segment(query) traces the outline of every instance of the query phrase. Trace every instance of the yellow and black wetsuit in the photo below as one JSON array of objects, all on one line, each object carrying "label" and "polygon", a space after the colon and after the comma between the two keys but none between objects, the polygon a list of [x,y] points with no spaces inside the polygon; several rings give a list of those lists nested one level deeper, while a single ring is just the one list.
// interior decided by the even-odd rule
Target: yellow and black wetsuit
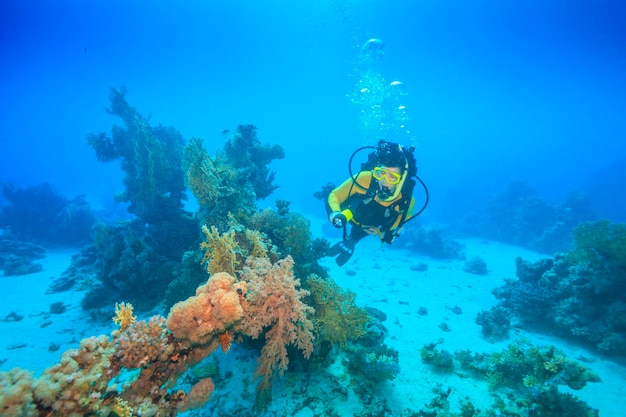
[{"label": "yellow and black wetsuit", "polygon": [[[353,217],[346,216],[353,226],[349,237],[357,241],[367,235],[363,228],[376,227],[379,231],[379,236],[382,240],[385,233],[394,231],[405,222],[412,217],[415,201],[412,195],[403,195],[403,185],[408,179],[404,178],[397,186],[394,195],[384,200],[380,199],[376,192],[378,188],[377,182],[372,176],[372,171],[361,171],[352,178],[348,179],[329,194],[327,201],[329,212],[343,212],[348,209]],[[406,216],[402,216],[406,209]]]}]

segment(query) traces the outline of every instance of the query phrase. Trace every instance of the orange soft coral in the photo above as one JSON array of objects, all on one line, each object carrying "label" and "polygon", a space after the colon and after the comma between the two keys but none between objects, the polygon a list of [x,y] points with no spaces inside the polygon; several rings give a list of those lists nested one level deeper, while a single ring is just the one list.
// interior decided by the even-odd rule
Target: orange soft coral
[{"label": "orange soft coral", "polygon": [[214,341],[216,336],[223,333],[243,317],[243,309],[241,305],[240,293],[246,289],[242,284],[235,284],[235,278],[227,273],[217,273],[210,278],[207,283],[198,288],[195,295],[184,301],[178,303],[173,306],[167,320],[167,327],[177,339],[182,340],[191,345],[206,345]]},{"label": "orange soft coral", "polygon": [[214,384],[211,378],[204,378],[194,384],[190,391],[182,401],[177,406],[178,410],[183,411],[203,406],[209,399],[214,389]]},{"label": "orange soft coral", "polygon": [[119,362],[120,366],[128,369],[145,368],[154,362],[159,361],[165,361],[174,350],[174,346],[168,341],[167,332],[165,326],[165,319],[160,316],[153,316],[149,322],[143,321],[136,321],[130,326],[122,331],[114,332],[115,359]]}]

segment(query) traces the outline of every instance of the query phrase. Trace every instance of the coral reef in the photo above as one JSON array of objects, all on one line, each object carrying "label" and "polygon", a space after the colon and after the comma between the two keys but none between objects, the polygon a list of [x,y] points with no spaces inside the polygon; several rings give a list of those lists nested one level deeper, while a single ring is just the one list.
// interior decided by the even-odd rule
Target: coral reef
[{"label": "coral reef", "polygon": [[290,255],[294,260],[296,275],[301,276],[307,276],[313,274],[323,277],[327,277],[327,272],[318,264],[318,260],[326,255],[331,246],[326,239],[312,239],[309,221],[300,213],[281,210],[282,205],[274,209],[269,208],[261,210],[244,220],[245,224],[253,230],[257,230],[266,235],[275,247],[276,252],[284,256]]},{"label": "coral reef", "polygon": [[[214,159],[210,158],[201,140],[193,137],[184,149],[182,165],[185,172],[185,179],[186,183],[196,198],[200,207],[198,217],[202,223],[213,225],[222,230],[228,227],[227,220],[230,214],[240,218],[252,214],[256,209],[256,194],[247,172],[243,170],[237,170],[223,152],[218,154]],[[239,152],[247,152],[244,148]]]},{"label": "coral reef", "polygon": [[[182,167],[185,174],[185,183],[196,198],[200,206],[208,209],[217,205],[221,194],[220,188],[224,187],[221,183],[223,173],[218,172],[213,162],[209,157],[201,138],[194,137],[190,139],[188,144],[184,148],[183,152]],[[232,179],[230,175],[227,179]]]},{"label": "coral reef", "polygon": [[606,220],[601,220],[594,222],[587,222],[579,224],[573,231],[575,247],[569,254],[568,258],[571,263],[587,269],[591,271],[590,283],[596,295],[603,296],[610,300],[617,298],[626,292],[626,224],[613,224]]},{"label": "coral reef", "polygon": [[488,271],[487,264],[485,260],[477,256],[467,259],[462,269],[466,272],[471,274],[480,275],[487,275]]},{"label": "coral reef", "polygon": [[430,343],[423,346],[420,352],[421,358],[423,362],[431,365],[437,369],[444,371],[451,372],[454,368],[454,357],[451,353],[446,350],[442,349],[438,349],[436,343]]},{"label": "coral reef", "polygon": [[[82,302],[83,308],[88,309],[112,305],[116,300],[123,299],[131,303],[139,310],[148,310],[154,307],[163,297],[170,283],[180,272],[181,247],[168,253],[168,248],[175,242],[168,242],[165,249],[154,236],[152,229],[136,218],[135,220],[121,221],[114,225],[98,224],[94,229],[94,243],[96,250],[97,281],[86,294]],[[193,227],[189,232],[195,239],[196,231]],[[184,246],[189,238],[179,241]]]},{"label": "coral reef", "polygon": [[106,163],[121,158],[121,165],[126,175],[124,179],[125,190],[117,196],[118,201],[129,202],[128,210],[149,224],[161,224],[164,218],[179,215],[185,190],[184,179],[181,165],[184,142],[181,134],[172,127],[152,126],[147,119],[126,101],[126,88],[117,89],[111,88],[109,96],[111,106],[106,112],[123,120],[125,128],[113,125],[110,138],[104,133],[92,134],[87,137],[88,144],[95,150],[98,160]]},{"label": "coral reef", "polygon": [[[257,387],[258,407],[262,408],[271,400],[271,384],[276,372],[283,373],[288,366],[287,346],[296,346],[307,359],[313,351],[313,325],[309,317],[315,311],[301,300],[309,295],[308,291],[299,288],[301,282],[293,276],[293,259],[289,257],[272,264],[268,257],[248,257],[243,267],[239,272],[239,281],[226,272],[213,273],[207,284],[199,287],[194,296],[173,306],[168,319],[168,326],[176,338],[197,349],[210,352],[218,345],[229,345],[236,335],[244,335],[256,339],[262,336],[265,341],[260,355],[258,368],[254,375],[261,379]],[[206,259],[210,259],[215,248],[207,243],[203,247]],[[206,242],[210,240],[212,235],[208,233]]]},{"label": "coral reef", "polygon": [[395,379],[400,370],[399,361],[399,355],[398,351],[384,344],[378,345],[373,348],[366,348],[363,346],[356,344],[346,348],[347,356],[347,369],[353,378],[352,383],[356,383],[366,385],[369,390],[374,389],[376,385],[386,381]]},{"label": "coral reef", "polygon": [[355,340],[365,335],[369,317],[366,311],[355,304],[355,294],[349,290],[344,290],[335,283],[330,277],[323,279],[314,275],[307,278],[306,284],[310,291],[313,301],[313,306],[315,310],[316,325],[318,336],[317,343],[328,342],[343,345],[349,340]]},{"label": "coral reef", "polygon": [[111,225],[99,223],[95,229],[94,241],[97,252],[98,283],[88,292],[82,304],[85,309],[110,305],[117,299],[126,299],[140,310],[147,310],[155,306],[162,298],[172,280],[180,274],[183,253],[198,242],[198,221],[182,209],[182,200],[186,198],[182,162],[184,139],[173,127],[154,126],[126,101],[126,90],[112,88],[109,97],[112,106],[106,111],[124,121],[124,127],[113,125],[110,138],[104,133],[88,135],[87,141],[100,161],[107,162],[119,159],[125,174],[124,180],[125,190],[117,196],[117,200],[128,203],[128,211],[137,217]]},{"label": "coral reef", "polygon": [[69,245],[81,245],[90,241],[91,237],[90,230],[96,219],[95,215],[82,194],[70,200],[63,196],[49,184],[45,183],[21,189],[5,182],[2,186],[3,197],[10,203],[3,207],[0,213],[0,228],[10,229],[10,235],[14,240]]},{"label": "coral reef", "polygon": [[516,262],[518,280],[508,280],[506,284],[494,290],[495,296],[502,301],[494,308],[504,309],[521,321],[524,325],[581,341],[606,354],[621,355],[626,354],[626,321],[623,316],[626,311],[626,265],[624,261],[626,254],[626,228],[620,224],[614,225],[604,221],[580,224],[574,231],[576,248],[568,253],[557,253],[553,259],[546,259],[531,263],[518,258]]},{"label": "coral reef", "polygon": [[279,145],[261,144],[257,137],[257,127],[253,125],[249,124],[247,125],[239,125],[236,131],[229,139],[224,148],[225,154],[232,166],[238,171],[243,171],[248,181],[252,184],[256,199],[265,199],[278,187],[272,183],[276,173],[271,171],[266,167],[272,160],[284,158],[284,149]]},{"label": "coral reef", "polygon": [[477,206],[475,210],[460,216],[452,229],[489,239],[521,246],[543,253],[551,254],[557,252],[571,249],[572,231],[580,222],[591,220],[595,217],[590,208],[590,201],[581,192],[571,192],[565,202],[556,205],[548,203],[539,197],[534,189],[524,182],[515,181],[510,183],[504,191],[485,202],[484,206]]},{"label": "coral reef", "polygon": [[272,380],[276,373],[283,373],[288,366],[287,346],[295,346],[307,359],[313,351],[313,325],[309,318],[314,310],[301,301],[309,293],[299,288],[299,282],[292,274],[293,261],[289,257],[272,265],[267,258],[249,258],[239,281],[225,271],[215,274],[197,290],[196,295],[173,306],[168,317],[154,316],[149,321],[137,320],[129,303],[117,304],[114,320],[120,327],[110,335],[83,339],[79,348],[64,352],[60,363],[48,369],[36,380],[28,373],[17,370],[0,374],[0,395],[3,411],[13,410],[14,415],[80,416],[94,413],[109,415],[173,416],[180,412],[203,405],[215,389],[211,377],[198,378],[188,392],[170,389],[184,373],[220,346],[226,352],[235,338],[244,336],[264,339],[255,376],[261,379],[258,385],[258,405],[261,409],[270,399]]},{"label": "coral reef", "polygon": [[498,305],[488,310],[481,310],[477,315],[475,319],[475,323],[481,326],[483,336],[490,340],[500,340],[508,337],[508,333],[511,327],[511,317],[512,315],[509,309],[507,309],[500,305]]},{"label": "coral reef", "polygon": [[206,269],[202,263],[203,255],[198,251],[189,250],[184,253],[181,262],[182,270],[168,285],[163,300],[164,310],[168,312],[175,303],[186,298],[195,293],[196,288],[206,280]]},{"label": "coral reef", "polygon": [[90,244],[82,247],[79,253],[72,255],[70,266],[58,277],[51,283],[46,291],[47,294],[65,291],[72,289],[84,289],[88,288],[96,281],[97,271],[96,267],[97,255],[97,250],[94,244]]},{"label": "coral reef", "polygon": [[411,223],[405,227],[401,238],[394,241],[393,247],[403,248],[430,256],[435,259],[465,259],[464,248],[462,244],[445,236],[444,230],[439,227],[425,227]]},{"label": "coral reef", "polygon": [[241,274],[241,279],[246,285],[244,320],[234,329],[257,339],[263,334],[265,342],[261,352],[255,376],[262,378],[257,386],[257,408],[263,408],[271,399],[271,384],[276,370],[281,374],[287,369],[288,362],[286,346],[292,345],[301,350],[305,358],[309,357],[313,350],[313,324],[309,317],[315,312],[301,300],[308,295],[308,291],[298,288],[301,282],[292,275],[293,259],[288,257],[272,265],[267,258],[251,258]]},{"label": "coral reef", "polygon": [[284,151],[280,145],[262,145],[257,136],[257,128],[252,125],[240,125],[235,132],[231,134],[224,146],[223,151],[218,153],[215,158],[210,158],[200,138],[192,138],[184,150],[182,163],[185,174],[185,182],[197,199],[200,206],[199,216],[202,223],[214,225],[220,230],[226,229],[225,220],[230,212],[240,221],[256,212],[256,200],[267,198],[277,187],[273,182],[275,174],[266,167],[272,160],[284,158]]},{"label": "coral reef", "polygon": [[360,320],[367,318],[367,322],[361,331],[338,345],[339,349],[325,359],[323,347],[331,342],[324,341],[319,345],[323,348],[318,350],[318,358],[323,360],[335,357],[341,359],[352,388],[361,401],[367,407],[362,411],[363,415],[377,415],[384,410],[384,415],[388,415],[387,396],[382,384],[394,380],[400,371],[399,358],[399,352],[384,343],[388,331],[382,323],[387,318],[382,311],[371,308],[367,308],[367,317],[362,317],[360,311],[356,317]]},{"label": "coral reef", "polygon": [[[564,385],[574,390],[581,390],[590,382],[600,382],[600,378],[594,372],[575,361],[568,359],[564,353],[551,346],[537,347],[524,340],[517,340],[502,351],[489,354],[473,353],[468,350],[451,353],[437,349],[435,343],[425,345],[422,350],[422,358],[425,363],[429,363],[443,371],[457,373],[466,371],[485,380],[497,400],[492,409],[507,415],[521,415],[560,416],[567,415],[596,416],[597,412],[571,394],[559,392],[558,385]],[[497,396],[499,392],[506,393],[506,396]]]},{"label": "coral reef", "polygon": [[3,276],[9,276],[24,275],[38,272],[42,270],[42,265],[34,261],[45,257],[45,249],[38,245],[28,242],[5,239],[0,240],[0,241],[0,268],[3,272]]}]

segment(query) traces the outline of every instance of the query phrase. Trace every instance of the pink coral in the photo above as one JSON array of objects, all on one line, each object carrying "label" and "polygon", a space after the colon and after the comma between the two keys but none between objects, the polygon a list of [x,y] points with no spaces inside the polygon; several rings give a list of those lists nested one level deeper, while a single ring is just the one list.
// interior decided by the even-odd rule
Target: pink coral
[{"label": "pink coral", "polygon": [[297,346],[307,359],[313,351],[313,325],[308,316],[314,313],[313,308],[305,304],[301,299],[310,293],[299,288],[301,282],[292,275],[293,259],[288,257],[272,265],[267,258],[249,258],[247,265],[244,269],[241,278],[246,284],[247,290],[244,306],[244,318],[235,326],[238,331],[256,338],[264,331],[266,342],[262,349],[255,376],[262,378],[257,388],[261,407],[269,400],[272,379],[276,370],[281,374],[286,370],[289,362],[286,347],[290,345]]}]

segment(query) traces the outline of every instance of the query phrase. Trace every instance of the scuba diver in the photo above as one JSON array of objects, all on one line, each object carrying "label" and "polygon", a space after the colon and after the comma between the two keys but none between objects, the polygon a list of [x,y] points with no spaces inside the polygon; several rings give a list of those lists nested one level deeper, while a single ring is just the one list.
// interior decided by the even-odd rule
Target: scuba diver
[{"label": "scuba diver", "polygon": [[[350,177],[344,183],[330,191],[326,199],[326,208],[329,220],[335,227],[344,229],[343,240],[331,247],[329,256],[335,256],[337,265],[342,266],[348,261],[354,252],[356,243],[366,236],[371,235],[378,236],[382,243],[391,244],[405,223],[421,214],[428,204],[428,191],[425,185],[417,175],[417,170],[413,147],[405,148],[396,143],[380,140],[375,148],[369,146],[357,149],[351,156],[349,164]],[[360,151],[369,148],[375,149],[356,175],[352,174],[351,166],[353,157]],[[415,214],[415,199],[412,195],[416,180],[424,187],[426,198],[423,207]],[[347,223],[352,224],[349,236],[346,230]]]}]

